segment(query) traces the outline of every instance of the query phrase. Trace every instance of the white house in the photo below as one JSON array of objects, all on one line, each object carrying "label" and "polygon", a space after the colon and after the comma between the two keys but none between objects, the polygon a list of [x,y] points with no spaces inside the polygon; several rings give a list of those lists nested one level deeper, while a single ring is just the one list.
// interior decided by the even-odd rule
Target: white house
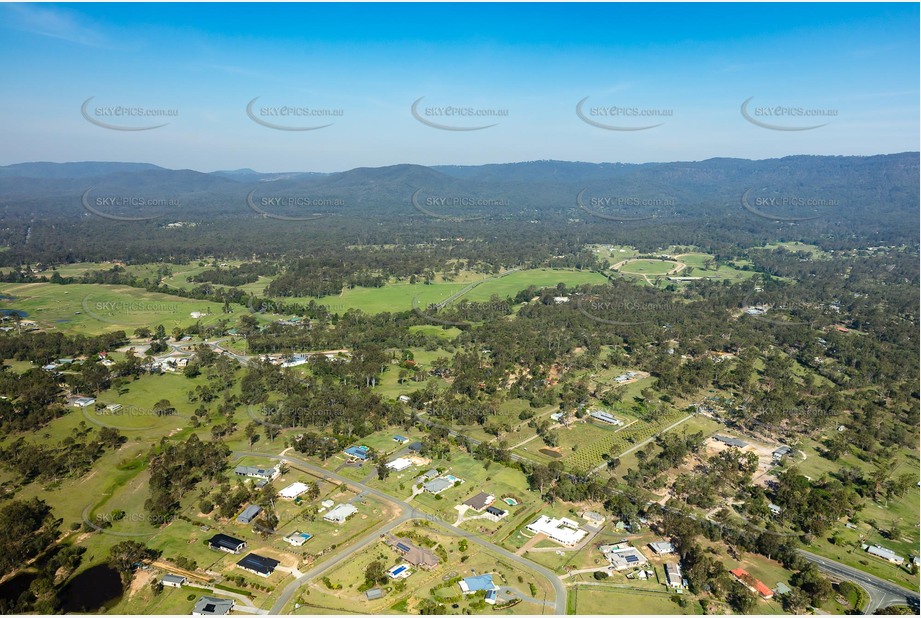
[{"label": "white house", "polygon": [[305,493],[310,488],[307,484],[300,482],[296,482],[279,491],[279,497],[289,499],[293,499]]},{"label": "white house", "polygon": [[545,516],[540,516],[537,520],[527,526],[528,530],[536,534],[543,534],[552,540],[563,545],[575,545],[585,537],[589,532],[581,530],[578,523],[572,520],[565,518],[556,519]]},{"label": "white house", "polygon": [[323,519],[331,523],[342,524],[351,516],[358,512],[358,509],[354,506],[350,504],[340,504],[323,516]]}]

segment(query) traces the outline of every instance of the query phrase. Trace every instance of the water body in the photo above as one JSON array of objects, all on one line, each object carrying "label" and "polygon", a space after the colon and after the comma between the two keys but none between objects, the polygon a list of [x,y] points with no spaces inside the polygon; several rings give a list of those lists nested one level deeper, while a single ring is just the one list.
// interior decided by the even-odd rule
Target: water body
[{"label": "water body", "polygon": [[23,318],[27,317],[28,313],[22,310],[10,309],[0,309],[0,315],[13,317],[11,316],[17,315]]},{"label": "water body", "polygon": [[37,574],[32,572],[17,573],[17,575],[0,585],[0,600],[14,602],[19,599],[22,594],[29,591],[31,583],[37,578]]},{"label": "water body", "polygon": [[124,592],[120,576],[116,570],[105,564],[98,564],[80,573],[70,580],[62,592],[63,611],[67,613],[94,613],[101,609],[106,609],[114,605],[121,600]]}]

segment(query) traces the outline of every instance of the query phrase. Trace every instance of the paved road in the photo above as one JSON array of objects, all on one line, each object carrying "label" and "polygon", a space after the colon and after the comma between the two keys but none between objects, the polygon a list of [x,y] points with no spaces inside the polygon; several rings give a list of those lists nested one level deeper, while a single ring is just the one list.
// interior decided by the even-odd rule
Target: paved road
[{"label": "paved road", "polygon": [[296,593],[300,587],[348,558],[355,552],[379,539],[381,535],[386,533],[403,523],[415,519],[421,519],[446,529],[451,533],[464,538],[486,549],[545,577],[554,588],[555,598],[553,605],[555,615],[566,615],[566,588],[558,576],[550,570],[523,558],[452,524],[416,509],[406,502],[383,492],[295,457],[243,451],[234,451],[235,457],[265,457],[286,462],[291,465],[307,469],[321,477],[329,478],[354,487],[381,500],[395,505],[401,512],[398,517],[364,537],[358,542],[337,555],[308,571],[284,588],[280,596],[269,612],[274,615],[280,614]]},{"label": "paved road", "polygon": [[918,611],[919,603],[919,593],[905,588],[854,568],[804,550],[797,550],[802,556],[814,564],[822,571],[837,578],[853,582],[866,590],[870,598],[864,613],[873,614],[876,610],[894,605],[908,605]]}]

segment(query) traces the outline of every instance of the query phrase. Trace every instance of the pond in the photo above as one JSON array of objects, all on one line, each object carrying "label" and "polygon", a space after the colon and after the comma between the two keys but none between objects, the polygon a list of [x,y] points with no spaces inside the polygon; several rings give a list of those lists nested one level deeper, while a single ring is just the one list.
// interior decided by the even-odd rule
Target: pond
[{"label": "pond", "polygon": [[10,309],[0,309],[0,315],[5,316],[11,317],[17,315],[22,318],[28,317],[28,313],[22,310]]},{"label": "pond", "polygon": [[14,602],[19,599],[23,592],[27,592],[32,582],[37,578],[37,574],[32,572],[22,572],[13,577],[0,585],[0,600]]},{"label": "pond", "polygon": [[123,594],[123,589],[120,575],[116,570],[105,564],[99,564],[81,572],[68,582],[61,594],[63,605],[62,610],[66,613],[93,613],[112,606],[120,600]]}]

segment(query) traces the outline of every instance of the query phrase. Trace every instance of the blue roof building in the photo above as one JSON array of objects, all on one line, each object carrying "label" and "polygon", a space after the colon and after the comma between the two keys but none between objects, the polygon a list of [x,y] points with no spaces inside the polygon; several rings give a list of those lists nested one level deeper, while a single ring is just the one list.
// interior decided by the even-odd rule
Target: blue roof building
[{"label": "blue roof building", "polygon": [[362,461],[366,461],[369,457],[367,447],[362,448],[361,446],[351,446],[343,450],[346,454]]},{"label": "blue roof building", "polygon": [[494,584],[492,574],[485,574],[463,579],[459,584],[464,594],[469,594],[480,591],[484,591],[488,592],[494,590],[498,590],[498,587]]}]

